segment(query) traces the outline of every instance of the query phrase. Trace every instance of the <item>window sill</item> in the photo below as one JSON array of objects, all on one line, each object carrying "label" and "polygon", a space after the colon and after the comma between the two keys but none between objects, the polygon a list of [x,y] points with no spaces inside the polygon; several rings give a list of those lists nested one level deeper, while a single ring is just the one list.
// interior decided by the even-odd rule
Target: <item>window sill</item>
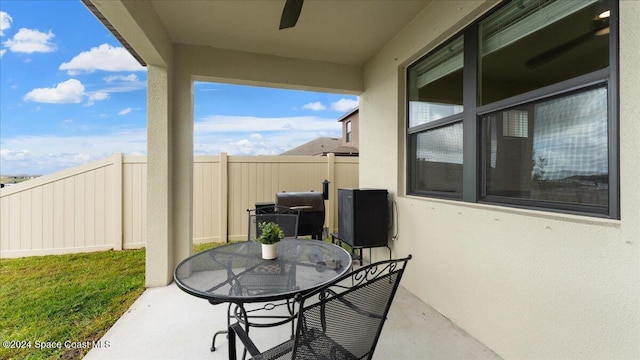
[{"label": "window sill", "polygon": [[504,206],[494,204],[480,203],[471,203],[458,200],[427,197],[412,195],[405,195],[404,198],[413,201],[436,203],[462,208],[466,208],[496,213],[500,213],[547,219],[558,221],[562,221],[580,224],[585,224],[616,228],[620,228],[622,220],[588,216],[586,215],[579,215],[548,211]]}]

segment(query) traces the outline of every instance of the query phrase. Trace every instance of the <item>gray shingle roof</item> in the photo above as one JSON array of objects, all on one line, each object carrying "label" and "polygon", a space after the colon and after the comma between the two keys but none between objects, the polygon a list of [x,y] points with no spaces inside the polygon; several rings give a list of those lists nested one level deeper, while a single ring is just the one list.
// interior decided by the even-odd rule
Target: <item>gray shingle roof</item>
[{"label": "gray shingle roof", "polygon": [[322,155],[327,153],[336,148],[341,147],[343,141],[339,138],[322,137],[315,139],[282,153],[281,155],[313,156],[318,155]]}]

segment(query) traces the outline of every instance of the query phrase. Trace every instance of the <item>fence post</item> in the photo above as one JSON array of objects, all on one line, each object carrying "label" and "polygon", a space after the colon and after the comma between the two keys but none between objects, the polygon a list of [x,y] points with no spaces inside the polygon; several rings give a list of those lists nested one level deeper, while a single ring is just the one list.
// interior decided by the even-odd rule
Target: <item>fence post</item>
[{"label": "fence post", "polygon": [[222,152],[219,157],[219,165],[220,169],[219,174],[219,189],[218,196],[220,200],[219,203],[219,236],[220,242],[228,243],[228,237],[227,235],[228,231],[228,153]]},{"label": "fence post", "polygon": [[329,234],[333,232],[335,228],[334,220],[335,218],[336,197],[335,184],[335,154],[330,152],[327,156],[327,179],[330,183],[328,192],[329,196],[327,209],[328,207],[327,218],[327,225]]},{"label": "fence post", "polygon": [[113,172],[113,227],[112,225],[113,233],[113,246],[114,250],[123,250],[123,172],[123,154],[118,152],[117,152],[112,155],[114,169]]}]

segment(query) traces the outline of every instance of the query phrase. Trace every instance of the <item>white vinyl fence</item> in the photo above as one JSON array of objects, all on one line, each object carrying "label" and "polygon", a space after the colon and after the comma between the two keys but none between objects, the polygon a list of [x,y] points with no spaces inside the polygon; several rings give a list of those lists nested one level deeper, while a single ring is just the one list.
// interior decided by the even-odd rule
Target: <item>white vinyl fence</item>
[{"label": "white vinyl fence", "polygon": [[[4,258],[145,247],[146,240],[146,157],[115,154],[109,158],[34,179],[0,190],[0,258]],[[256,202],[273,201],[278,191],[322,191],[322,180],[330,180],[330,194],[326,210],[326,226],[334,230],[337,225],[337,188],[358,187],[358,158],[329,156],[323,157],[289,156],[228,156],[224,153],[218,156],[196,156],[194,160],[193,221],[193,242],[223,242],[246,238],[246,209],[253,208]]]}]

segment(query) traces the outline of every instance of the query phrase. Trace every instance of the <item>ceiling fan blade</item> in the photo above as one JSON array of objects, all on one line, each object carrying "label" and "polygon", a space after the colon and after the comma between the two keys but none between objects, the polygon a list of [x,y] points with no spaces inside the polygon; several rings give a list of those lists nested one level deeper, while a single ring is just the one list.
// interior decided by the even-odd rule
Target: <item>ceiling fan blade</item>
[{"label": "ceiling fan blade", "polygon": [[286,0],[286,2],[282,14],[279,28],[280,30],[293,27],[295,26],[297,22],[300,15],[304,0]]},{"label": "ceiling fan blade", "polygon": [[605,35],[609,33],[609,19],[595,19],[592,27],[593,30],[559,45],[536,56],[526,61],[525,65],[531,69],[546,63],[558,57],[572,49],[588,41],[597,36]]},{"label": "ceiling fan blade", "polygon": [[550,61],[560,56],[575,47],[591,39],[595,36],[594,32],[590,32],[553,48],[538,55],[528,60],[525,64],[528,68],[534,68]]}]

